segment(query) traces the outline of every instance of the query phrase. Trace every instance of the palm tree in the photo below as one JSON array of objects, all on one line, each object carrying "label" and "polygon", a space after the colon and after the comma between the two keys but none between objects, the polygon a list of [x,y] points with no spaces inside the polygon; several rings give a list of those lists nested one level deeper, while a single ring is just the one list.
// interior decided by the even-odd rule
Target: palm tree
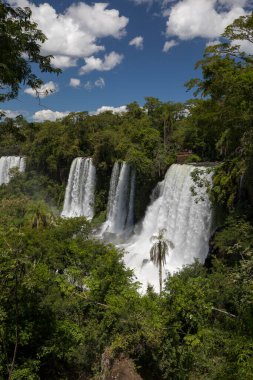
[{"label": "palm tree", "polygon": [[27,224],[31,226],[32,228],[39,229],[40,227],[44,227],[44,228],[49,226],[55,224],[55,218],[52,212],[47,204],[43,201],[31,201],[28,205],[25,217]]},{"label": "palm tree", "polygon": [[169,248],[173,249],[174,248],[174,244],[170,241],[164,237],[165,229],[160,229],[158,233],[158,235],[154,235],[151,237],[151,241],[155,241],[153,245],[150,250],[150,258],[154,265],[158,267],[159,269],[159,275],[160,291],[160,295],[162,291],[162,268],[166,262],[166,256],[169,252]]}]

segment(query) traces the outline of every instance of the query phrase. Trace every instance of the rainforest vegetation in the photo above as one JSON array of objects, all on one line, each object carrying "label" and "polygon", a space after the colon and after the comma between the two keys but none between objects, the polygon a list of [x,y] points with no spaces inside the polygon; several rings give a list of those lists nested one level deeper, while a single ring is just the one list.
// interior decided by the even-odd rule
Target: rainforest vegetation
[{"label": "rainforest vegetation", "polygon": [[[14,119],[2,117],[0,124],[0,156],[21,155],[27,157],[27,169],[24,174],[12,169],[10,184],[0,186],[0,379],[19,380],[110,379],[110,369],[116,360],[132,360],[139,375],[146,380],[253,379],[253,56],[242,52],[238,46],[241,41],[253,44],[253,14],[239,19],[226,29],[219,44],[206,48],[202,60],[196,64],[202,70],[202,78],[188,81],[187,89],[195,89],[196,97],[183,104],[146,97],[143,107],[134,101],[127,105],[126,113],[116,114],[108,111],[93,116],[86,111],[71,114],[54,122],[28,122],[21,115]],[[136,202],[136,222],[143,217],[151,191],[180,153],[189,152],[187,162],[216,162],[213,185],[207,189],[212,200],[216,216],[216,228],[210,242],[210,252],[204,266],[196,263],[165,279],[164,289],[159,296],[150,286],[144,295],[140,294],[132,272],[125,267],[122,260],[123,252],[94,238],[91,230],[104,220],[111,171],[114,161],[128,161],[137,169]],[[17,95],[20,83],[24,81],[36,88],[41,80],[32,76],[31,67],[26,66],[23,53],[30,49],[30,60],[41,63],[41,70],[52,71],[49,56],[45,61],[40,55],[35,41],[43,41],[43,37],[34,24],[28,25],[27,34],[28,41],[22,40],[22,23],[29,22],[30,13],[20,10],[12,14],[14,25],[10,25],[7,12],[14,12],[0,2],[1,31],[0,44],[7,48],[0,53],[1,72],[0,76],[1,102]],[[64,219],[60,218],[67,178],[72,160],[77,156],[93,157],[98,172],[95,217],[91,223],[82,218]],[[6,54],[15,39],[7,40],[9,27],[24,43],[15,45],[17,62]],[[203,186],[196,171],[196,186]],[[35,33],[30,42],[28,37],[29,33]]]}]

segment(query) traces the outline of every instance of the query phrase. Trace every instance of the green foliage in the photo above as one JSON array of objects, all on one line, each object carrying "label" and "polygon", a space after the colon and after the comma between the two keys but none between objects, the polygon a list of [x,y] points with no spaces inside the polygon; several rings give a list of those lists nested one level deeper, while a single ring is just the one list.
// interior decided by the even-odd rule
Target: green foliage
[{"label": "green foliage", "polygon": [[[13,358],[14,346],[18,347],[17,355],[14,365],[12,378],[24,378],[32,375],[36,378],[44,377],[51,378],[68,377],[72,372],[77,374],[87,370],[91,371],[91,362],[98,353],[102,354],[102,350],[106,343],[102,337],[96,342],[96,346],[89,349],[86,357],[81,355],[89,329],[89,325],[93,320],[95,330],[99,328],[100,321],[104,313],[101,303],[106,301],[107,294],[113,295],[128,287],[131,272],[125,270],[118,252],[112,247],[107,247],[102,244],[88,239],[89,227],[83,218],[74,220],[59,220],[49,226],[42,224],[39,229],[31,227],[24,222],[21,228],[10,227],[0,230],[0,244],[1,272],[0,277],[1,297],[1,353],[0,357],[1,367],[1,376],[5,378]],[[28,214],[31,206],[27,205]],[[93,352],[95,348],[97,353]]]},{"label": "green foliage", "polygon": [[214,185],[211,194],[212,200],[220,207],[229,210],[235,207],[238,202],[242,177],[247,185],[248,196],[252,202],[252,185],[251,168],[253,146],[252,141],[252,95],[253,85],[252,56],[241,51],[234,41],[246,41],[252,43],[252,13],[239,19],[225,29],[223,43],[208,47],[205,51],[203,59],[198,62],[196,66],[202,70],[202,79],[192,79],[187,85],[189,89],[196,88],[196,94],[201,94],[202,98],[189,103],[189,116],[183,122],[178,124],[173,136],[175,140],[184,148],[193,150],[202,160],[223,161],[215,170],[213,181]]},{"label": "green foliage", "polygon": [[253,228],[251,224],[244,218],[240,217],[235,214],[231,214],[227,219],[221,231],[215,235],[214,242],[214,248],[218,250],[220,256],[226,258],[229,263],[243,259],[245,254],[247,256],[253,248],[252,244],[253,242]]},{"label": "green foliage", "polygon": [[38,201],[20,198],[3,198],[0,207],[0,289],[0,371],[2,378],[8,376],[13,360],[15,345],[18,349],[13,365],[12,378],[49,378],[53,379],[85,376],[89,378],[100,372],[101,355],[107,351],[111,361],[123,354],[133,358],[143,379],[195,379],[240,378],[251,379],[252,371],[251,357],[253,344],[252,293],[253,254],[252,247],[252,226],[248,221],[231,217],[224,228],[215,235],[214,246],[222,261],[213,261],[211,269],[207,270],[198,262],[167,278],[165,290],[160,297],[149,288],[146,295],[137,293],[137,284],[131,283],[132,272],[125,269],[121,260],[123,252],[119,252],[111,245],[106,245],[90,238],[91,226],[82,218],[64,220],[55,218],[34,228],[34,223],[27,223],[39,209],[40,214],[47,215],[47,207]]},{"label": "green foliage", "polygon": [[[203,98],[189,101],[185,105],[169,102],[163,103],[158,98],[147,97],[143,108],[135,102],[128,104],[126,114],[118,115],[108,112],[91,116],[86,112],[72,113],[57,122],[29,123],[19,116],[16,120],[5,119],[0,125],[0,155],[18,154],[27,156],[27,170],[25,174],[12,169],[10,183],[0,188],[0,379],[92,379],[101,377],[101,357],[106,353],[110,362],[125,355],[132,358],[144,380],[252,379],[253,329],[253,241],[252,212],[253,197],[252,68],[252,57],[241,53],[233,43],[234,39],[252,41],[252,14],[235,21],[224,33],[225,42],[208,48],[198,65],[204,77],[189,82],[189,88],[197,86],[197,91]],[[124,252],[91,237],[91,230],[104,220],[111,171],[115,161],[126,161],[136,168],[136,212],[138,220],[143,214],[151,191],[181,150],[191,151],[187,162],[204,160],[215,161],[212,183],[203,179],[203,171],[197,169],[192,174],[197,186],[206,186],[214,205],[214,210],[226,210],[226,218],[212,236],[210,254],[204,266],[197,262],[168,277],[164,291],[158,296],[150,287],[145,295],[138,293],[138,283],[133,282],[133,272],[125,268],[122,260]],[[97,170],[96,217],[92,225],[83,218],[63,219],[58,217],[71,162],[76,156],[93,157]],[[0,1],[4,32],[11,27],[18,43],[22,33],[21,26],[28,27],[27,44],[31,35],[35,38],[30,48],[36,51],[29,57],[37,63],[41,58],[35,45],[44,38],[30,20],[30,10],[11,10]],[[7,40],[18,59],[7,69],[11,72],[18,65],[16,83],[4,82],[6,71],[2,72],[2,86],[10,85],[6,98],[16,96],[21,78],[33,88],[42,83],[29,72],[23,60],[24,45],[14,46],[16,42]],[[161,268],[171,242],[166,242],[160,233],[151,251],[151,259]],[[50,65],[49,57],[40,63]],[[8,14],[14,15],[7,23],[6,18]]]},{"label": "green foliage", "polygon": [[1,137],[0,146],[0,156],[17,155],[21,154],[20,153],[21,144],[25,141],[25,137],[23,133],[23,129],[19,127],[24,123],[26,123],[23,118],[19,116],[14,120],[9,118],[5,118],[5,120],[1,123],[0,124],[0,133]]},{"label": "green foliage", "polygon": [[196,154],[193,154],[189,155],[185,161],[183,162],[187,164],[188,163],[196,163],[201,161],[201,158]]},{"label": "green foliage", "polygon": [[38,64],[39,68],[43,72],[59,73],[61,71],[52,67],[50,63],[52,56],[41,56],[40,51],[41,43],[45,42],[46,38],[44,34],[37,28],[37,24],[31,21],[31,10],[28,8],[13,8],[1,0],[0,3],[0,42],[1,46],[0,65],[0,87],[1,91],[0,98],[0,102],[17,97],[20,88],[20,84],[24,83],[36,90],[43,83],[32,70],[31,62]]},{"label": "green foliage", "polygon": [[[160,364],[164,379],[174,378],[179,379],[236,379],[242,377],[252,379],[252,320],[249,316],[252,304],[245,307],[245,300],[241,301],[242,293],[250,295],[248,287],[244,288],[243,282],[248,284],[248,280],[241,282],[244,265],[251,268],[252,256],[237,268],[230,269],[217,261],[210,273],[206,272],[202,266],[195,264],[179,273],[168,279],[165,296],[166,320],[167,330],[164,335],[164,339],[161,349],[161,357]],[[245,335],[245,330],[251,332]]]},{"label": "green foliage", "polygon": [[16,168],[12,168],[10,174],[11,179],[8,184],[0,186],[0,198],[12,198],[27,197],[36,201],[43,199],[52,206],[60,206],[64,198],[65,188],[54,181],[50,179],[44,175],[39,175],[34,171],[27,171],[23,173],[19,172]]},{"label": "green foliage", "polygon": [[24,133],[26,137],[26,140],[23,146],[22,152],[28,158],[28,166],[45,174],[55,180],[62,181],[66,179],[72,159],[81,155],[82,155],[78,135],[75,130],[75,126],[70,126],[57,121],[55,122],[46,122],[34,125],[32,124],[27,125],[24,129]]},{"label": "green foliage", "polygon": [[244,173],[244,162],[237,159],[233,159],[235,160],[227,161],[215,168],[214,172],[213,181],[213,185],[211,191],[211,198],[216,205],[229,209],[232,209],[235,205],[238,200],[238,194],[240,186],[240,182],[242,177]]}]

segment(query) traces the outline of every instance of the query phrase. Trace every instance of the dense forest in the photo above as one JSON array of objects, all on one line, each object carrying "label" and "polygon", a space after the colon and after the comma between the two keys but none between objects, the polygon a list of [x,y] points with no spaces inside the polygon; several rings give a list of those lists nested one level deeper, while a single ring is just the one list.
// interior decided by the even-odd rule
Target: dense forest
[{"label": "dense forest", "polygon": [[[195,89],[195,98],[185,103],[163,102],[156,98],[146,96],[144,107],[134,101],[127,105],[126,113],[116,114],[109,111],[93,116],[86,112],[72,113],[54,122],[28,122],[22,116],[12,119],[2,116],[0,124],[0,156],[17,155],[26,157],[27,167],[24,174],[12,169],[10,182],[0,187],[0,378],[12,380],[59,379],[113,379],[116,365],[129,369],[129,379],[183,379],[253,379],[253,109],[253,56],[240,51],[240,41],[253,44],[253,14],[237,20],[225,30],[220,44],[208,47],[197,65],[202,71],[202,78],[190,80],[186,85],[189,90]],[[207,188],[215,214],[215,229],[210,241],[210,251],[204,266],[197,262],[166,278],[164,289],[159,295],[149,286],[145,294],[140,293],[132,272],[124,264],[122,251],[93,237],[92,230],[105,220],[111,170],[115,161],[126,161],[136,168],[136,184],[135,217],[138,222],[144,215],[152,189],[164,176],[169,166],[176,162],[179,152],[188,152],[187,162],[214,162],[215,166],[212,185]],[[40,64],[42,70],[52,72],[50,57],[44,60],[39,54],[35,40],[43,42],[43,35],[39,33],[29,41],[21,40],[24,45],[8,40],[9,27],[18,39],[22,34],[23,23],[28,23],[26,30],[33,34],[36,29],[29,20],[30,14],[20,10],[16,11],[0,2],[1,33],[0,40],[6,54],[1,53],[1,66],[10,68],[0,74],[1,102],[17,96],[20,82],[25,82],[36,88],[40,83],[24,65],[22,52],[31,50],[30,59]],[[83,218],[64,219],[60,217],[71,162],[76,157],[92,157],[96,165],[98,175],[94,219],[90,222]],[[196,171],[196,186],[204,186]],[[7,55],[10,43],[13,49],[13,58]],[[13,26],[7,16],[10,12],[15,21]]]}]

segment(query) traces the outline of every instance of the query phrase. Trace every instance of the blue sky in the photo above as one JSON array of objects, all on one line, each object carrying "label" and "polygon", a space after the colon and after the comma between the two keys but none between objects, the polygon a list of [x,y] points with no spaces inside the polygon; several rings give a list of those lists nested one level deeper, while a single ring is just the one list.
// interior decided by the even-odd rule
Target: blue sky
[{"label": "blue sky", "polygon": [[[39,103],[31,89],[25,87],[21,89],[18,99],[3,104],[2,109],[9,110],[9,116],[21,112],[30,120],[54,119],[68,112],[83,111],[95,112],[105,106],[123,110],[125,105],[133,101],[143,104],[145,96],[153,96],[165,101],[186,101],[191,95],[185,91],[184,82],[200,74],[194,70],[194,64],[201,58],[206,44],[217,41],[224,28],[236,18],[252,10],[251,0],[110,0],[106,4],[90,1],[53,0],[46,3],[39,0],[10,0],[11,5],[30,6],[35,20],[49,39],[43,47],[43,53],[55,55],[55,65],[64,69],[60,76],[50,75],[41,76],[45,84],[44,89],[53,89],[52,94],[41,99]],[[253,47],[245,46],[249,51]]]}]

